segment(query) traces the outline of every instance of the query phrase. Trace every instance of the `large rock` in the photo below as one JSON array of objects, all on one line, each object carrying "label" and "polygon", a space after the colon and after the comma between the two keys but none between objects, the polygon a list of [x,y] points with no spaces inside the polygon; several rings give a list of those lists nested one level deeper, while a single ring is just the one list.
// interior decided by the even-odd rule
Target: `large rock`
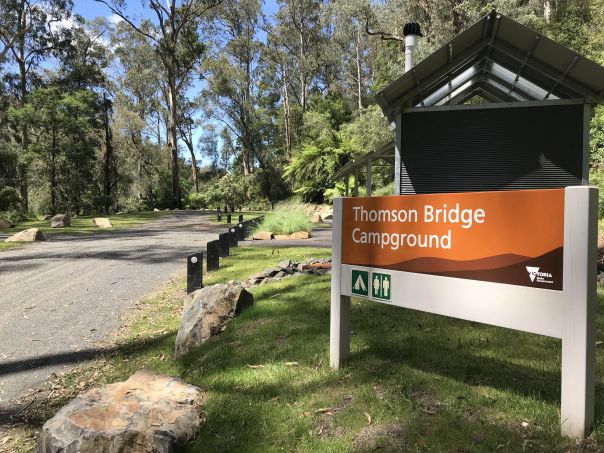
[{"label": "large rock", "polygon": [[79,395],[45,423],[38,437],[38,453],[76,452],[83,453],[116,453],[120,452],[157,453],[168,453],[190,442],[202,421],[201,408],[206,399],[201,390],[177,378],[166,376],[150,371],[139,371],[124,382],[120,382],[89,390]]},{"label": "large rock", "polygon": [[318,212],[314,212],[311,218],[311,222],[314,223],[321,223],[323,220],[320,213]]},{"label": "large rock", "polygon": [[290,239],[299,240],[307,239],[310,237],[310,233],[309,233],[305,231],[299,231],[301,232],[296,232],[291,234],[290,237]]},{"label": "large rock", "polygon": [[5,242],[28,242],[43,241],[45,240],[44,236],[40,230],[36,228],[31,228],[22,231],[9,237],[5,239]]},{"label": "large rock", "polygon": [[203,343],[209,338],[222,332],[226,327],[229,321],[244,309],[253,304],[253,296],[238,283],[228,283],[209,286],[196,291],[187,296],[176,341],[175,350],[177,356],[182,356],[186,354],[193,348]]},{"label": "large rock", "polygon": [[0,229],[11,228],[15,226],[9,221],[4,219],[3,219],[0,218]]},{"label": "large rock", "polygon": [[259,231],[253,234],[253,240],[270,240],[274,238],[274,236],[272,232],[264,231]]},{"label": "large rock", "polygon": [[66,214],[58,214],[51,218],[51,228],[60,228],[69,227],[71,223],[71,218]]},{"label": "large rock", "polygon": [[108,218],[93,218],[93,222],[96,227],[103,228],[112,228],[113,226],[111,222]]}]

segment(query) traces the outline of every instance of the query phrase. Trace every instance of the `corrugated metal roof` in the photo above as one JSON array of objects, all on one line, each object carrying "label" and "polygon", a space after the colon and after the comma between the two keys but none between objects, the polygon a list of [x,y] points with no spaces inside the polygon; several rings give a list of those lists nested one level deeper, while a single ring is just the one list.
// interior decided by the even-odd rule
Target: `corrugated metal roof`
[{"label": "corrugated metal roof", "polygon": [[413,68],[377,94],[376,99],[384,111],[388,114],[395,109],[419,106],[440,105],[471,91],[480,91],[500,101],[516,101],[550,99],[584,99],[588,103],[604,103],[604,68],[592,61],[503,15],[492,11],[418,64]]},{"label": "corrugated metal roof", "polygon": [[380,159],[386,161],[394,166],[394,140],[391,140],[382,144],[375,149],[348,163],[337,172],[332,179],[336,180],[353,174],[360,169],[364,169],[368,161],[374,161]]}]

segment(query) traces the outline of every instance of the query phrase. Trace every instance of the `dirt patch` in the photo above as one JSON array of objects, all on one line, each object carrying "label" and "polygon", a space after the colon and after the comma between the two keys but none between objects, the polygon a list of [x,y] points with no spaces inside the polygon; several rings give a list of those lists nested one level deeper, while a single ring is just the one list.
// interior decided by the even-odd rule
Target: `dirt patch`
[{"label": "dirt patch", "polygon": [[405,451],[405,429],[401,424],[395,423],[391,423],[383,425],[370,425],[361,429],[352,442],[352,448],[356,451],[362,451],[362,452],[379,450],[380,451]]},{"label": "dirt patch", "polygon": [[422,389],[418,389],[411,392],[410,397],[414,407],[427,414],[431,415],[436,413],[440,408],[443,404],[429,391]]},{"label": "dirt patch", "polygon": [[316,414],[320,414],[320,418],[315,425],[313,430],[316,435],[321,438],[338,437],[342,437],[347,434],[348,430],[344,427],[340,426],[335,426],[333,418],[337,413],[349,407],[353,400],[354,399],[352,395],[345,395],[337,406],[330,408],[319,409]]},{"label": "dirt patch", "polygon": [[373,386],[374,393],[376,398],[380,400],[384,400],[386,395],[386,390],[384,386],[378,384]]}]

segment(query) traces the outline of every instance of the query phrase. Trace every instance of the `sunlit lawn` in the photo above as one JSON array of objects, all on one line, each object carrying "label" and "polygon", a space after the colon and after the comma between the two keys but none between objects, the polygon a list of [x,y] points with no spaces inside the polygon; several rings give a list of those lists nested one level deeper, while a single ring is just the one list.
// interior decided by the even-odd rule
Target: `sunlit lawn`
[{"label": "sunlit lawn", "polygon": [[13,228],[7,229],[0,229],[0,233],[13,234],[20,231],[31,228],[39,228],[44,234],[53,233],[85,233],[102,231],[103,230],[95,226],[92,219],[96,217],[105,217],[109,218],[113,226],[112,230],[118,230],[137,226],[170,213],[166,211],[155,212],[151,211],[147,212],[143,212],[114,215],[78,216],[71,219],[71,226],[64,228],[51,228],[50,224],[50,220],[45,221],[40,219],[36,220],[30,220],[19,223]]},{"label": "sunlit lawn", "polygon": [[[184,279],[177,280],[146,300],[128,328],[124,349],[106,361],[73,374],[64,381],[68,389],[93,376],[93,384],[122,380],[143,366],[181,377],[207,391],[206,420],[187,452],[263,451],[358,451],[507,452],[538,451],[542,452],[595,451],[604,441],[604,409],[602,388],[604,381],[604,353],[599,345],[598,354],[595,431],[581,446],[559,435],[560,377],[560,341],[549,338],[353,299],[351,359],[338,371],[329,368],[329,276],[301,276],[254,288],[255,305],[236,318],[221,335],[213,338],[181,360],[174,359],[173,350],[184,292]],[[328,255],[328,250],[247,248],[234,250],[234,255],[221,261],[221,270],[204,277],[206,284],[242,279],[287,257],[293,260]],[[41,404],[36,426],[58,409],[57,402],[51,408]],[[598,321],[602,326],[604,302],[600,291]],[[598,332],[598,341],[604,341],[604,332]]]}]

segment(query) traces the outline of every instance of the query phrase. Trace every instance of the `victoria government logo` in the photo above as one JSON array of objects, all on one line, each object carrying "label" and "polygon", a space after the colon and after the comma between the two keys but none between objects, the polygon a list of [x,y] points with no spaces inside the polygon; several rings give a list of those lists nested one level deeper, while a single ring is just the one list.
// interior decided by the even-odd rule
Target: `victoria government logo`
[{"label": "victoria government logo", "polygon": [[540,267],[536,267],[526,266],[526,269],[529,275],[530,281],[533,282],[540,283],[553,284],[553,278],[551,273],[547,272],[540,271]]}]

